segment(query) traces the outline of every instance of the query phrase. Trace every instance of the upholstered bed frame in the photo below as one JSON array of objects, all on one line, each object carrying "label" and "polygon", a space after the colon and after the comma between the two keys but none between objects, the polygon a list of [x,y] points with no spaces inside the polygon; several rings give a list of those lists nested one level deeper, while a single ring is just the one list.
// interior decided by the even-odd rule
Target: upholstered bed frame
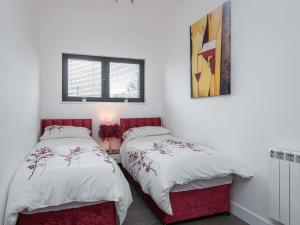
[{"label": "upholstered bed frame", "polygon": [[[163,212],[156,204],[153,200],[150,195],[144,193],[141,187],[138,182],[136,182],[126,170],[127,169],[122,168],[124,174],[128,180],[134,187],[154,213],[160,220],[164,224],[170,224],[202,217],[209,216],[222,213],[229,213],[230,209],[229,203],[230,199],[230,185],[225,185],[204,189],[200,189],[188,191],[180,192],[170,192],[170,199],[173,211],[173,215],[169,215]],[[134,127],[149,126],[161,126],[161,118],[132,118],[130,119],[121,119],[120,124],[122,133],[126,132],[129,129]]]},{"label": "upholstered bed frame", "polygon": [[55,125],[64,126],[71,126],[80,127],[84,127],[90,130],[91,132],[91,137],[92,135],[92,119],[42,119],[41,122],[41,130],[43,134],[45,128],[49,126]]},{"label": "upholstered bed frame", "polygon": [[[116,211],[114,202],[104,202],[104,203],[76,208],[68,209],[57,211],[53,211],[31,214],[26,214],[20,213],[18,217],[17,225],[68,225],[116,225]],[[69,126],[86,127],[92,131],[92,119],[43,119],[41,122],[41,127],[42,133],[46,127],[52,125]]]},{"label": "upholstered bed frame", "polygon": [[[128,129],[136,127],[149,126],[160,126],[162,125],[161,120],[161,118],[125,118],[121,119],[120,118],[120,122],[121,136],[123,136],[123,133],[127,131]],[[124,139],[120,140],[123,141],[123,140]]]}]

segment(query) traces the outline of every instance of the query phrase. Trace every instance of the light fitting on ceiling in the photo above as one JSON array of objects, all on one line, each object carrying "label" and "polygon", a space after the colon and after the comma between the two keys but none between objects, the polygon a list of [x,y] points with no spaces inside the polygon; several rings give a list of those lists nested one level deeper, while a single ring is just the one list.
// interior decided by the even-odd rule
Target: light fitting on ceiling
[{"label": "light fitting on ceiling", "polygon": [[[131,4],[135,3],[134,2],[134,0],[130,0]],[[115,0],[117,2],[120,0]]]}]

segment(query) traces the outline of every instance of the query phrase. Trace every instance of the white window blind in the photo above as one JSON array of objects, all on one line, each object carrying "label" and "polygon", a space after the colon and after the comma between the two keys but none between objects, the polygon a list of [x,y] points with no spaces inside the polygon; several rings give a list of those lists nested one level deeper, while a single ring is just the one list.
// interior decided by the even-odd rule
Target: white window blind
[{"label": "white window blind", "polygon": [[139,64],[117,63],[110,62],[110,97],[113,98],[139,98],[140,96],[140,86],[139,88],[140,80],[140,68]]},{"label": "white window blind", "polygon": [[77,59],[68,59],[68,96],[73,97],[101,97],[101,85],[102,63],[98,61],[94,61]]}]

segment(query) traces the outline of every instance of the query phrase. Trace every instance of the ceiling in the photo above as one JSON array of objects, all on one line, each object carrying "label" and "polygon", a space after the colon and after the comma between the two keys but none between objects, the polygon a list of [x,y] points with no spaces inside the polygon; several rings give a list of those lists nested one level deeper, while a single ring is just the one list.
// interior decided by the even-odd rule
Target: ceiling
[{"label": "ceiling", "polygon": [[183,0],[134,0],[134,4],[130,4],[130,0],[118,0],[118,2],[115,0],[39,0],[38,2],[41,16],[46,15],[53,16],[57,18],[64,15],[64,14],[68,15],[81,16],[92,18],[93,17],[98,18],[99,14],[100,15],[108,20],[115,21],[130,21],[131,23],[150,24],[159,24],[164,22],[168,17]]}]

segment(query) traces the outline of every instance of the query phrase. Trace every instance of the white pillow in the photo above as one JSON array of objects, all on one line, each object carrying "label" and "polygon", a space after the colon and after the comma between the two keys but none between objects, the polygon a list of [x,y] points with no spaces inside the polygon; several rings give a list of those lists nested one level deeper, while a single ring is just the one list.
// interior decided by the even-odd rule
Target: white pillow
[{"label": "white pillow", "polygon": [[65,126],[53,125],[54,126],[49,126],[45,128],[44,133],[40,138],[40,140],[52,139],[63,138],[90,138],[90,130],[84,127]]},{"label": "white pillow", "polygon": [[159,126],[146,126],[142,127],[137,127],[128,129],[124,134],[123,132],[123,139],[125,140],[129,140],[136,139],[136,138],[149,136],[164,135],[168,134],[171,132],[167,129]]}]

